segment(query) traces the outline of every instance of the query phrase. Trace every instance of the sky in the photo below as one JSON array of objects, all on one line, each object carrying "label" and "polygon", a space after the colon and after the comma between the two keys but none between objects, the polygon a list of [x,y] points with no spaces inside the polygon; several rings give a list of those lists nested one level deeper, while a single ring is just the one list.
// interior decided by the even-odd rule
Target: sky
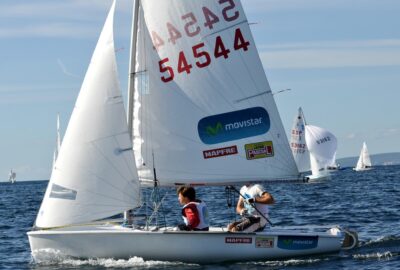
[{"label": "sky", "polygon": [[[337,158],[358,156],[365,140],[371,154],[400,152],[400,0],[241,0],[273,92],[277,92],[283,89],[291,90],[274,95],[285,129],[289,132],[298,108],[302,106],[307,122],[330,130],[338,139]],[[38,180],[49,179],[54,148],[56,144],[56,116],[60,113],[61,129],[64,133],[89,62],[112,0],[0,0],[0,181],[6,181],[11,168],[17,172],[17,180]],[[126,97],[132,4],[132,0],[117,0],[115,28],[115,43],[122,90]]]}]

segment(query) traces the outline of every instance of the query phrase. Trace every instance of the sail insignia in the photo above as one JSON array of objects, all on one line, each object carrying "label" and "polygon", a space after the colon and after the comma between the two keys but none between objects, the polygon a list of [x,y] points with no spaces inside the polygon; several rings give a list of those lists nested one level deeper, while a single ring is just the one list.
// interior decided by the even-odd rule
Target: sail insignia
[{"label": "sail insignia", "polygon": [[71,200],[75,200],[77,195],[77,191],[75,190],[70,189],[53,183],[52,186],[52,188],[49,197],[51,198],[62,199]]}]

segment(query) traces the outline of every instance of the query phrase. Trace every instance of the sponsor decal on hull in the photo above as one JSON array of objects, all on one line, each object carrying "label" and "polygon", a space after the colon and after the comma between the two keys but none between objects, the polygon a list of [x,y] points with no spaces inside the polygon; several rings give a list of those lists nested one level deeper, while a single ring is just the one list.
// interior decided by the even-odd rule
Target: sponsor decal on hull
[{"label": "sponsor decal on hull", "polygon": [[316,248],[318,245],[318,236],[278,236],[278,242],[277,246],[282,249],[291,250],[303,250]]},{"label": "sponsor decal on hull", "polygon": [[273,145],[272,141],[265,141],[263,142],[253,143],[245,145],[246,157],[249,160],[264,158],[270,157],[274,156]]},{"label": "sponsor decal on hull", "polygon": [[220,157],[230,155],[234,155],[238,153],[237,146],[235,145],[233,146],[231,146],[223,148],[214,149],[203,151],[204,160],[205,159]]},{"label": "sponsor decal on hull", "polygon": [[255,247],[258,248],[273,248],[274,246],[274,237],[256,237],[255,242]]},{"label": "sponsor decal on hull", "polygon": [[251,244],[252,242],[252,238],[250,237],[225,237],[225,243],[230,244]]},{"label": "sponsor decal on hull", "polygon": [[206,117],[200,120],[198,124],[198,133],[202,142],[206,144],[214,144],[246,138],[264,134],[267,133],[270,128],[270,120],[268,112],[263,107],[255,107]]}]

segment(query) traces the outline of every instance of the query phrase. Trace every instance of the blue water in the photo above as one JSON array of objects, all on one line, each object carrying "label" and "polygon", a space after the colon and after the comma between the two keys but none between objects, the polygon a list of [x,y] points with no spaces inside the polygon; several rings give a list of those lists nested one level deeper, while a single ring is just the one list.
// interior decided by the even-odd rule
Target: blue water
[{"label": "blue water", "polygon": [[[87,260],[72,260],[49,258],[36,263],[32,261],[26,232],[30,230],[33,223],[47,185],[47,181],[7,183],[0,183],[0,269],[162,269],[292,269],[400,269],[400,166],[384,166],[365,172],[354,172],[350,168],[333,174],[331,180],[305,184],[269,184],[264,186],[275,197],[276,203],[271,210],[271,220],[275,225],[338,224],[358,231],[361,245],[353,250],[332,255],[297,258],[282,260],[211,265],[200,265],[168,262],[144,261],[140,258],[132,258],[128,260],[99,259]],[[212,220],[212,225],[225,225],[234,217],[233,207],[228,208],[224,187],[197,188],[198,195],[207,202]],[[180,210],[174,190],[161,190],[161,195],[166,194],[164,209],[167,213],[167,222],[169,226],[180,222]]]}]

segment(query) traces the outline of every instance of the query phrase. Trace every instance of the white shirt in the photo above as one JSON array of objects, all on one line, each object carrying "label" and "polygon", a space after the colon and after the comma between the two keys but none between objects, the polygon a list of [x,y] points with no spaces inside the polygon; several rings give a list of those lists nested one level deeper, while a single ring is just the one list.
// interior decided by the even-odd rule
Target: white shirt
[{"label": "white shirt", "polygon": [[[251,198],[255,199],[257,197],[261,197],[264,192],[265,192],[264,188],[260,185],[258,184],[254,184],[256,185],[243,186],[240,191],[240,192],[246,199]],[[255,202],[254,204],[258,211],[259,211],[267,218],[269,218],[268,213],[269,213],[269,209],[267,204],[264,204]],[[244,200],[244,205],[250,215],[260,216],[258,212],[249,204],[245,201]]]}]

